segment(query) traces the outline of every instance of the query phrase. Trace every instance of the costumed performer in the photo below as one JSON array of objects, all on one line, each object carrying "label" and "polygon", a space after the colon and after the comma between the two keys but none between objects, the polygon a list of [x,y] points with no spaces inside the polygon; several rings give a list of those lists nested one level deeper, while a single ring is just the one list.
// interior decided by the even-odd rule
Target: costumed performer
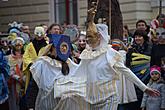
[{"label": "costumed performer", "polygon": [[29,69],[33,62],[34,61],[36,60],[42,51],[44,51],[44,48],[47,44],[45,38],[44,40],[45,33],[44,28],[40,26],[36,26],[38,27],[35,27],[34,33],[35,37],[34,40],[27,45],[25,52],[23,56],[23,71],[26,76],[25,88],[27,105],[28,108],[33,108],[34,110],[35,106],[35,101],[37,96],[38,90],[38,88],[30,73]]},{"label": "costumed performer", "polygon": [[[84,90],[85,93],[85,89],[83,90],[85,86],[83,80],[72,77],[74,74],[77,67],[77,64],[74,63],[69,57],[69,56],[71,52],[71,43],[69,37],[69,36],[53,34],[52,35],[48,35],[50,40],[50,44],[44,48],[46,50],[43,54],[42,52],[42,56],[37,59],[30,68],[32,75],[38,86],[39,90],[38,96],[37,97],[35,110],[58,110],[58,103],[64,100],[65,100],[65,93],[70,93],[70,91],[75,91],[72,93],[82,93],[82,95]],[[84,84],[80,86],[78,85],[80,85],[79,83]],[[83,87],[80,90],[79,88]]]}]

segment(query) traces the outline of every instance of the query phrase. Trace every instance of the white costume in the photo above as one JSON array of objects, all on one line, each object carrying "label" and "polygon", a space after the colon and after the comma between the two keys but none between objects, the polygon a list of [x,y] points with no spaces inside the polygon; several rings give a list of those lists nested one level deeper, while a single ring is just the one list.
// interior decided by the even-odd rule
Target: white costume
[{"label": "white costume", "polygon": [[[73,90],[77,93],[79,93],[79,95],[84,94],[85,89],[77,88],[76,84],[81,86],[82,88],[86,87],[84,86],[85,82],[84,83],[83,80],[76,78],[72,77],[75,72],[77,65],[69,59],[67,61],[68,64],[70,69],[70,73],[66,76],[64,76],[61,72],[62,65],[61,65],[60,61],[58,61],[47,56],[42,56],[37,59],[30,68],[30,70],[32,73],[33,77],[37,84],[39,88],[39,92],[36,101],[36,105],[35,109],[38,110],[53,110],[56,106],[58,102],[60,97],[64,97],[61,95],[65,95],[64,93],[70,89],[71,90]],[[75,86],[69,87],[69,84],[73,84],[74,82],[76,83]],[[54,90],[53,88],[55,84],[55,93],[54,95]],[[64,89],[62,85],[66,85]],[[82,85],[78,83],[82,83],[83,82],[83,84]],[[67,89],[68,87],[69,89]],[[60,85],[62,86],[59,86]]]},{"label": "white costume", "polygon": [[[126,67],[125,66],[123,61],[122,58],[118,52],[111,48],[108,44],[109,41],[108,30],[107,26],[102,24],[98,24],[97,27],[98,31],[102,36],[103,37],[101,40],[100,45],[92,50],[92,49],[86,49],[80,54],[81,62],[76,72],[76,76],[82,75],[82,74],[87,77],[87,81],[86,96],[84,98],[87,103],[84,106],[84,108],[78,107],[76,107],[80,109],[78,110],[116,110],[119,102],[118,99],[118,93],[116,84],[116,80],[118,80],[119,76],[119,74],[123,74],[131,81],[135,84],[143,91],[144,91],[148,88],[132,73],[132,71]],[[78,97],[77,101],[78,103],[80,99]],[[84,71],[79,71],[82,70]]]},{"label": "white costume", "polygon": [[102,24],[98,24],[97,27],[98,31],[102,36],[101,42],[100,45],[92,50],[92,49],[86,49],[80,54],[81,62],[78,68],[75,72],[74,77],[80,77],[87,78],[86,92],[85,94],[81,96],[73,94],[72,95],[68,94],[68,97],[64,100],[58,103],[59,107],[58,109],[63,110],[117,110],[117,106],[119,102],[118,97],[118,93],[116,84],[116,80],[118,80],[119,76],[119,74],[123,74],[131,81],[135,84],[143,91],[144,91],[148,88],[132,73],[132,71],[126,67],[125,66],[123,61],[122,58],[118,52],[111,48],[108,44],[109,38],[107,30],[107,26]]},{"label": "white costume", "polygon": [[[102,38],[99,46],[93,49],[85,49],[80,56],[81,60],[80,64],[77,68],[72,65],[70,68],[70,72],[68,76],[63,76],[60,72],[57,64],[50,60],[48,62],[50,63],[45,63],[45,58],[37,60],[39,61],[35,63],[31,66],[31,71],[36,82],[39,87],[44,90],[39,93],[36,104],[40,105],[40,110],[117,110],[117,106],[119,102],[118,97],[118,93],[116,84],[116,80],[119,78],[119,74],[123,74],[131,81],[135,84],[144,92],[147,88],[132,72],[131,70],[126,67],[123,62],[122,58],[118,52],[111,48],[108,44],[109,38],[107,29],[107,25],[99,24],[97,26],[98,31],[102,36]],[[42,69],[37,71],[37,65],[41,65],[42,67],[39,66],[39,70],[41,67]],[[54,83],[54,92],[52,88],[53,88],[53,81]]]},{"label": "white costume", "polygon": [[[117,80],[117,86],[119,95],[120,103],[121,104],[123,104],[137,101],[137,98],[134,85],[131,81],[126,78],[124,74],[120,74],[119,76],[119,80]],[[126,51],[124,50],[120,50],[118,51],[122,57],[123,61],[124,63],[126,59]]]}]

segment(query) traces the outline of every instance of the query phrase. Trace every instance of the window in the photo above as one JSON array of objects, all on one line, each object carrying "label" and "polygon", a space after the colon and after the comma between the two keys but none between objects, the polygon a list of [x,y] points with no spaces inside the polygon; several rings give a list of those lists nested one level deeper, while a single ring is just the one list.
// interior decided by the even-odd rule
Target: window
[{"label": "window", "polygon": [[72,24],[77,24],[75,25],[79,24],[77,22],[78,19],[77,14],[78,10],[77,12],[77,0],[55,0],[54,4],[55,3],[54,7],[55,5],[54,9],[55,7],[55,22],[61,24],[65,23],[64,22]]},{"label": "window", "polygon": [[[160,0],[151,0],[151,7],[159,7],[160,5]],[[165,4],[165,0],[162,0],[162,5],[164,8]]]}]

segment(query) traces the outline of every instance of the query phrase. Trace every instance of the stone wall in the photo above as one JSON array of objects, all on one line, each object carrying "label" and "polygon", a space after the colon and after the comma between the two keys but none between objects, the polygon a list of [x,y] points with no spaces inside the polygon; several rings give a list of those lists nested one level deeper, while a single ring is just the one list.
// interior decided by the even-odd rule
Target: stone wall
[{"label": "stone wall", "polygon": [[49,12],[50,14],[49,1],[47,0],[10,0],[6,1],[0,1],[0,31],[2,32],[6,32],[9,26],[7,25],[10,23],[14,21],[21,22],[25,24],[30,26],[31,30],[33,30],[34,26],[39,25],[41,23],[49,24],[48,23],[50,18]]}]

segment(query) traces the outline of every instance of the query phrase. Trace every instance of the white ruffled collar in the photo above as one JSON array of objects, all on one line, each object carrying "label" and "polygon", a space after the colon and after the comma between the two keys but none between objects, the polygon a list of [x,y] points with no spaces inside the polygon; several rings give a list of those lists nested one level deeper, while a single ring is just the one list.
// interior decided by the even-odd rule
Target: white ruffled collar
[{"label": "white ruffled collar", "polygon": [[80,56],[80,59],[94,59],[94,58],[99,56],[106,52],[107,52],[107,51],[110,47],[110,45],[109,45],[105,47],[103,47],[95,51],[93,51],[89,49],[87,49],[83,50],[83,51]]},{"label": "white ruffled collar", "polygon": [[62,67],[61,62],[57,60],[51,58],[47,56],[42,56],[38,58],[37,61],[39,60],[43,60],[47,62],[51,65],[57,67]]}]

